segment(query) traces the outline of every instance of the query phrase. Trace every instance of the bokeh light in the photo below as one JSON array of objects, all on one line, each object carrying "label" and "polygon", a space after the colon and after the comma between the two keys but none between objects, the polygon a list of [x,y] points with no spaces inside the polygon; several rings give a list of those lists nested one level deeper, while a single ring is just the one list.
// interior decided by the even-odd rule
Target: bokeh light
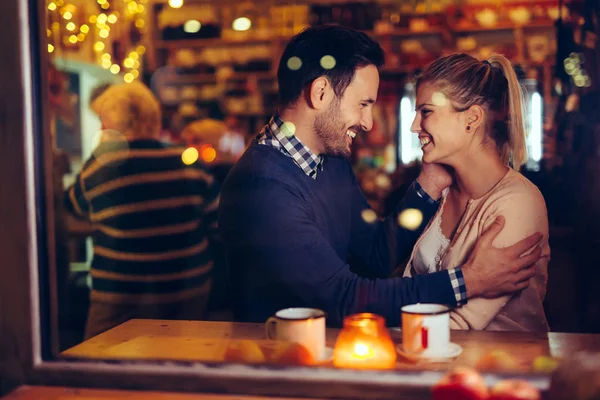
[{"label": "bokeh light", "polygon": [[387,175],[383,174],[378,174],[375,180],[375,183],[377,187],[384,190],[388,190],[391,186],[391,181],[389,177]]},{"label": "bokeh light", "polygon": [[241,17],[235,19],[232,24],[232,29],[236,31],[246,31],[250,29],[252,24],[250,19],[246,17]]},{"label": "bokeh light", "polygon": [[201,27],[201,23],[197,20],[189,20],[187,21],[186,21],[183,28],[185,33],[196,33],[200,31]]},{"label": "bokeh light", "polygon": [[216,150],[210,145],[203,145],[201,148],[200,155],[203,161],[207,163],[209,163],[213,162],[216,158]]},{"label": "bokeh light", "polygon": [[420,226],[423,220],[423,215],[421,211],[417,209],[410,208],[402,211],[398,216],[398,225],[409,230],[417,230]]},{"label": "bokeh light", "polygon": [[448,104],[448,101],[446,96],[441,92],[435,92],[432,97],[432,103],[436,106],[444,106]]},{"label": "bokeh light", "polygon": [[300,58],[295,56],[291,57],[290,57],[287,62],[287,67],[291,70],[298,70],[301,68],[302,64],[302,62]]},{"label": "bokeh light", "polygon": [[334,57],[330,55],[324,55],[320,60],[320,64],[322,68],[329,70],[334,68],[336,64],[336,61]]},{"label": "bokeh light", "polygon": [[296,125],[291,122],[287,121],[282,125],[281,129],[282,133],[287,137],[291,137],[295,135],[296,129]]},{"label": "bokeh light", "polygon": [[361,215],[364,221],[368,223],[373,223],[377,220],[377,216],[375,212],[371,209],[366,209],[361,212]]},{"label": "bokeh light", "polygon": [[197,149],[193,147],[189,147],[182,152],[182,161],[185,165],[189,165],[193,164],[198,160],[199,156],[198,150]]}]

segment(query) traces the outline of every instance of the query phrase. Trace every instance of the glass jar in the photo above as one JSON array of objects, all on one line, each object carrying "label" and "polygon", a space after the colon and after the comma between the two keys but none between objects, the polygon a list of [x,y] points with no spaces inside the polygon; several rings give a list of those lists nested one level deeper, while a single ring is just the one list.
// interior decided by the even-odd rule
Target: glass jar
[{"label": "glass jar", "polygon": [[394,368],[396,361],[396,353],[395,346],[386,328],[384,318],[378,315],[370,313],[361,313],[346,317],[344,321],[344,326],[337,339],[334,351],[334,366],[341,368],[368,369],[390,369]]}]

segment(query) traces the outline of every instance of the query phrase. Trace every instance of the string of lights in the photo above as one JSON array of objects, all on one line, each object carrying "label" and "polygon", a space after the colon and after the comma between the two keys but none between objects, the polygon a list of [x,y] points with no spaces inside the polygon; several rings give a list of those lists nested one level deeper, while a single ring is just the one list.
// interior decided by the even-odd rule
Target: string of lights
[{"label": "string of lights", "polygon": [[[122,74],[124,82],[131,83],[140,76],[142,57],[146,50],[142,42],[146,29],[145,17],[147,0],[96,0],[97,5],[93,7],[94,12],[67,0],[47,0],[47,25],[48,53],[55,55],[60,52],[78,51],[85,50],[84,46],[89,41],[93,41],[92,50],[94,54],[90,57],[105,69],[116,75]],[[122,55],[117,53],[115,42],[123,42],[129,49]]]}]

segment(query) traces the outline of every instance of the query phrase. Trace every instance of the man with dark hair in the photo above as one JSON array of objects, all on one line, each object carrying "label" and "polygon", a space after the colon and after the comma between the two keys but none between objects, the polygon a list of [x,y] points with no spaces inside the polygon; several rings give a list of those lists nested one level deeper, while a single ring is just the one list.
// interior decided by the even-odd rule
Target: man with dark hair
[{"label": "man with dark hair", "polygon": [[[353,138],[372,129],[372,107],[376,100],[379,83],[378,68],[384,64],[384,53],[379,45],[363,33],[338,26],[318,26],[303,31],[290,41],[283,53],[278,70],[281,107],[230,172],[222,190],[219,214],[219,224],[232,277],[234,312],[236,320],[263,322],[277,310],[288,307],[311,307],[325,310],[329,325],[340,326],[347,315],[358,312],[372,312],[385,316],[389,325],[399,325],[402,305],[421,302],[462,305],[470,298],[482,296],[493,297],[525,288],[534,271],[532,267],[541,252],[537,248],[527,256],[518,257],[537,243],[541,237],[535,235],[509,248],[496,250],[490,243],[502,228],[502,219],[498,220],[480,240],[465,265],[429,275],[420,275],[410,279],[388,278],[398,262],[405,257],[437,208],[442,191],[452,183],[452,178],[441,166],[425,164],[420,175],[391,215],[382,221],[377,220],[360,190],[348,158]],[[347,260],[350,256],[368,266],[370,279],[351,273]],[[417,215],[416,226],[405,226],[401,215]]]}]

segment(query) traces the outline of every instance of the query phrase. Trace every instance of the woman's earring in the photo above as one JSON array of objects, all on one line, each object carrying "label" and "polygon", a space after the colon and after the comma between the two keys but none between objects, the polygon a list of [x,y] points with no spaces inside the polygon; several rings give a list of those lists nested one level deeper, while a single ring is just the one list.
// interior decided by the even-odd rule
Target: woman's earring
[{"label": "woman's earring", "polygon": [[471,128],[470,125],[467,125],[466,130],[469,131],[470,131]]}]

